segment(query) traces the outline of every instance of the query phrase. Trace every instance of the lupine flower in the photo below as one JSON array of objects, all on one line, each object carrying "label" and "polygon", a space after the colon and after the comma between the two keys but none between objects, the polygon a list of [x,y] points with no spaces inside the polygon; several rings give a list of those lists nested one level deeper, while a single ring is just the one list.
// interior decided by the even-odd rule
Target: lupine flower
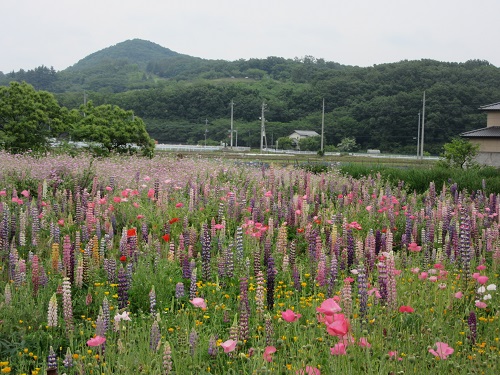
[{"label": "lupine flower", "polygon": [[441,358],[439,359],[445,360],[450,355],[454,352],[454,349],[450,347],[447,343],[441,342],[436,342],[437,351],[431,348],[428,351],[435,356]]},{"label": "lupine flower", "polygon": [[266,362],[271,362],[272,360],[272,354],[276,352],[276,347],[272,346],[267,346],[264,351],[263,356],[264,360],[268,361]]}]

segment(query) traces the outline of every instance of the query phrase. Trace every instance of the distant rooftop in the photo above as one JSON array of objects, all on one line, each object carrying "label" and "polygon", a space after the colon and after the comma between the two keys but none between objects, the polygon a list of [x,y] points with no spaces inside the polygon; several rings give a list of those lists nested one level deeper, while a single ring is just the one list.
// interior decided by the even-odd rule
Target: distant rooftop
[{"label": "distant rooftop", "polygon": [[295,130],[293,131],[301,136],[311,137],[315,136],[319,136],[319,134],[318,133],[314,131],[302,130]]},{"label": "distant rooftop", "polygon": [[500,138],[500,126],[491,126],[489,127],[483,128],[470,131],[466,132],[460,134],[461,137],[470,138]]},{"label": "distant rooftop", "polygon": [[487,105],[482,106],[479,108],[480,110],[493,111],[500,111],[500,102],[496,103],[495,103]]}]

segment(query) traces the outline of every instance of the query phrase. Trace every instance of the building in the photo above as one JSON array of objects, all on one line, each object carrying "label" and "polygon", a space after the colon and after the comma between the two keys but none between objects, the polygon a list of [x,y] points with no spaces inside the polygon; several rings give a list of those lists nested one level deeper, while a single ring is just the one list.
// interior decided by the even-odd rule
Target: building
[{"label": "building", "polygon": [[305,138],[314,137],[318,137],[321,135],[314,131],[302,130],[296,130],[288,137],[292,139],[292,144],[297,148],[298,148],[300,140]]},{"label": "building", "polygon": [[476,160],[479,164],[488,165],[498,167],[500,167],[500,102],[479,107],[480,111],[485,111],[487,115],[487,127],[466,132],[460,134],[461,137],[467,139],[474,144],[479,145],[479,151]]}]

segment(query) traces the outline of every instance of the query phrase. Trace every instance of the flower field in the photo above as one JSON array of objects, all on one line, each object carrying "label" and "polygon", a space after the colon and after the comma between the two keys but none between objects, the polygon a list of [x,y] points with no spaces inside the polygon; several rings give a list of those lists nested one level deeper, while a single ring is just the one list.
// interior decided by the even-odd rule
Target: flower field
[{"label": "flower field", "polygon": [[497,289],[500,269],[499,195],[464,191],[458,185],[430,186],[424,195],[405,190],[404,181],[393,187],[377,176],[354,179],[334,171],[316,175],[303,169],[189,157],[157,156],[152,159],[129,157],[99,159],[51,155],[42,158],[1,153],[0,162],[0,373],[25,374],[278,374],[497,374],[500,361],[500,296]]}]

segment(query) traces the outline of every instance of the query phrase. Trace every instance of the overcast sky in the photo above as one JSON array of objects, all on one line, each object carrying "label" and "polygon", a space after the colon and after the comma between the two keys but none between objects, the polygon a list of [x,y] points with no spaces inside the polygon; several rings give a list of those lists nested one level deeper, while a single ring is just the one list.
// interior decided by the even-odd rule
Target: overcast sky
[{"label": "overcast sky", "polygon": [[486,60],[500,68],[500,25],[498,19],[500,12],[500,0],[412,0],[231,0],[43,0],[3,0],[1,4],[0,71],[6,73],[22,69],[27,70],[43,65],[59,71],[71,66],[90,54],[129,39],[137,38],[151,41],[179,53],[209,59],[235,60],[273,56],[289,58],[311,56],[347,65],[368,66],[405,60],[431,59],[450,62],[464,62],[471,59]]}]

